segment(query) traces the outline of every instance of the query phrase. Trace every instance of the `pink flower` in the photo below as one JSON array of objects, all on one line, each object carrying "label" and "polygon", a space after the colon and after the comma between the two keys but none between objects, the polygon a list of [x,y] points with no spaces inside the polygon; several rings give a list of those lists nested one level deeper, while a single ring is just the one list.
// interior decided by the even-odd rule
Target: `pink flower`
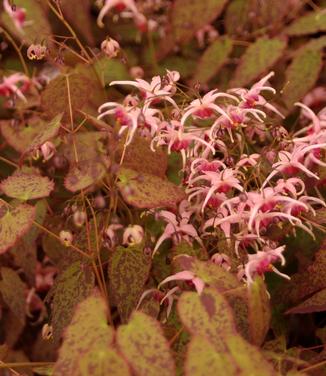
[{"label": "pink flower", "polygon": [[248,261],[245,267],[245,275],[249,286],[253,282],[253,278],[257,275],[263,276],[267,272],[272,271],[284,278],[289,279],[291,278],[289,276],[278,271],[272,264],[277,261],[281,261],[282,267],[285,263],[285,259],[282,253],[284,252],[286,246],[280,246],[280,247],[273,249],[266,247],[261,251],[259,251],[255,254],[248,254]]},{"label": "pink flower", "polygon": [[40,151],[41,151],[43,157],[43,161],[45,162],[49,160],[55,155],[56,151],[56,149],[53,143],[49,141],[47,141],[40,147]]},{"label": "pink flower", "polygon": [[173,281],[189,281],[194,285],[196,290],[199,295],[201,294],[205,286],[205,285],[204,281],[200,278],[195,276],[194,272],[188,271],[182,271],[168,277],[163,280],[160,284],[158,288],[159,288],[164,284]]},{"label": "pink flower", "polygon": [[30,79],[28,77],[21,73],[15,73],[9,76],[10,77],[3,76],[2,81],[0,84],[0,96],[3,96],[8,97],[12,95],[17,95],[18,97],[26,102],[27,101],[24,95],[23,96],[23,92],[29,84],[30,83]]},{"label": "pink flower", "polygon": [[19,32],[23,33],[23,27],[25,26],[26,20],[26,10],[23,8],[15,6],[10,4],[8,0],[3,0],[3,6],[5,11],[9,16],[12,20],[16,28]]}]

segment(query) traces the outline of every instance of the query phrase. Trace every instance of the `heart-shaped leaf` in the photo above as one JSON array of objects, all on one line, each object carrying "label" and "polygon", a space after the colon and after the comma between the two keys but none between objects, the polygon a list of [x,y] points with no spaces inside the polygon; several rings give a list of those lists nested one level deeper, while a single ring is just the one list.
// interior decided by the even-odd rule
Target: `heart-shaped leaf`
[{"label": "heart-shaped leaf", "polygon": [[66,189],[72,192],[76,192],[83,189],[87,188],[96,183],[100,181],[106,175],[107,169],[106,165],[102,159],[98,158],[99,159],[87,160],[81,161],[81,162],[72,166],[69,171],[64,180],[64,185]]},{"label": "heart-shaped leaf", "polygon": [[201,295],[194,292],[184,292],[179,299],[177,308],[181,321],[190,333],[194,335],[200,335],[209,338],[212,343],[218,348],[223,349],[223,346],[221,342],[221,336],[225,337],[236,334],[236,329],[231,309],[223,295],[213,288],[205,288]]},{"label": "heart-shaped leaf", "polygon": [[53,295],[52,306],[53,307],[52,312],[51,323],[53,327],[53,333],[54,341],[58,342],[64,328],[70,323],[75,307],[89,295],[94,286],[94,276],[88,265],[83,265],[80,261],[76,261],[59,274],[55,280],[55,283],[51,291]]},{"label": "heart-shaped leaf", "polygon": [[23,201],[36,199],[45,197],[49,196],[51,192],[54,188],[54,182],[50,181],[48,177],[43,177],[39,174],[35,173],[30,173],[32,174],[16,171],[13,175],[9,177],[0,183],[0,189],[9,197],[15,198]]},{"label": "heart-shaped leaf", "polygon": [[288,314],[303,314],[315,312],[319,312],[326,311],[326,288],[316,293],[311,297],[306,300],[302,303],[293,308],[292,308],[285,313]]},{"label": "heart-shaped leaf", "polygon": [[232,40],[228,38],[220,39],[213,42],[205,51],[201,57],[198,63],[193,79],[193,81],[197,81],[200,83],[207,83],[211,79],[218,73],[220,69],[226,62],[228,57],[231,52],[233,47]]},{"label": "heart-shaped leaf", "polygon": [[173,5],[172,12],[172,26],[175,38],[177,42],[181,42],[183,43],[189,41],[196,32],[197,31],[204,26],[210,23],[216,18],[217,18],[222,11],[227,0],[207,0],[204,2],[200,0],[176,0]]},{"label": "heart-shaped leaf", "polygon": [[53,376],[66,375],[76,376],[85,375],[92,375],[96,376],[109,375],[118,375],[127,376],[130,374],[128,366],[122,358],[112,346],[114,335],[114,330],[107,325],[107,309],[104,299],[100,296],[99,292],[95,290],[89,297],[81,302],[77,307],[70,324],[67,328],[64,334],[64,340],[59,352],[59,357],[54,367]]},{"label": "heart-shaped leaf", "polygon": [[21,204],[14,208],[9,208],[4,202],[0,201],[0,237],[1,241],[0,246],[0,254],[4,253],[18,241],[30,228],[35,218],[35,207],[25,204]]},{"label": "heart-shaped leaf", "polygon": [[138,208],[145,209],[164,207],[174,208],[181,200],[185,198],[185,194],[183,190],[167,180],[147,173],[139,173],[133,170],[125,168],[121,168],[118,174],[119,179],[118,186],[125,201],[129,204]]},{"label": "heart-shaped leaf", "polygon": [[286,41],[275,38],[274,39],[260,38],[255,41],[254,43],[249,46],[241,58],[241,62],[237,67],[233,78],[230,84],[231,86],[236,87],[246,86],[261,75],[267,72],[282,55],[287,44]]},{"label": "heart-shaped leaf", "polygon": [[154,319],[139,311],[135,311],[132,315],[128,325],[123,325],[118,328],[117,337],[117,343],[121,351],[137,376],[171,376],[175,375],[175,368],[174,361],[171,355],[169,347],[158,322]]},{"label": "heart-shaped leaf", "polygon": [[293,36],[301,36],[307,34],[311,34],[326,31],[326,14],[325,9],[312,12],[306,14],[300,18],[296,19],[286,30],[286,34]]},{"label": "heart-shaped leaf", "polygon": [[286,77],[285,86],[283,92],[283,100],[290,109],[294,103],[301,100],[308,91],[312,89],[318,78],[323,62],[322,51],[312,49],[303,47],[298,52],[289,66],[286,71]]},{"label": "heart-shaped leaf", "polygon": [[112,293],[116,302],[121,319],[123,323],[127,322],[130,315],[137,305],[145,284],[147,280],[151,266],[151,257],[144,254],[143,245],[135,245],[127,248],[119,247],[113,253],[109,268],[110,285],[112,289]]},{"label": "heart-shaped leaf", "polygon": [[27,286],[23,283],[17,273],[13,270],[2,266],[1,271],[0,291],[3,299],[13,313],[22,325],[24,325],[25,321],[26,310],[25,309],[26,305],[25,292]]}]

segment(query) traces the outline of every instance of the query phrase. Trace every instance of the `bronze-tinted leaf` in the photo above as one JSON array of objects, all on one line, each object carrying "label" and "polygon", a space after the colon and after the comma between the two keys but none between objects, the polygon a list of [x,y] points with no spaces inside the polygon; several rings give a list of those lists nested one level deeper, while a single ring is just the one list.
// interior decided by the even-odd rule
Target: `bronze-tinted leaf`
[{"label": "bronze-tinted leaf", "polygon": [[222,11],[227,0],[207,0],[204,2],[200,0],[176,0],[173,5],[172,14],[172,26],[174,35],[177,42],[186,42],[190,40],[197,30],[210,23],[216,18],[217,18]]},{"label": "bronze-tinted leaf", "polygon": [[25,297],[25,290],[27,286],[23,283],[18,274],[13,270],[2,266],[1,271],[0,291],[3,299],[13,313],[22,325],[24,325],[26,312],[25,309],[26,304]]},{"label": "bronze-tinted leaf", "polygon": [[51,292],[53,295],[51,324],[53,327],[53,332],[54,340],[58,342],[64,328],[70,323],[74,310],[78,304],[88,296],[94,287],[94,276],[89,266],[85,265],[78,261],[72,264],[59,274],[55,280],[55,283]]},{"label": "bronze-tinted leaf", "polygon": [[133,170],[125,168],[121,168],[118,174],[119,179],[118,186],[123,197],[126,202],[131,205],[141,209],[148,208],[148,209],[152,208],[167,207],[171,208],[176,207],[177,203],[186,197],[183,190],[166,179],[161,178],[147,173],[139,173]]},{"label": "bronze-tinted leaf", "polygon": [[21,204],[14,208],[10,208],[4,203],[0,200],[0,237],[1,241],[0,246],[0,254],[4,253],[18,241],[30,228],[35,218],[35,207],[25,204]]},{"label": "bronze-tinted leaf", "polygon": [[255,41],[254,43],[249,46],[241,58],[241,61],[237,67],[233,78],[230,84],[230,86],[238,87],[245,86],[249,84],[260,76],[268,71],[282,55],[287,44],[286,41],[275,38],[274,39],[260,38]]},{"label": "bronze-tinted leaf", "polygon": [[307,13],[302,17],[297,19],[285,30],[288,35],[295,36],[301,36],[307,34],[311,34],[326,31],[326,15],[325,8],[314,12]]},{"label": "bronze-tinted leaf", "polygon": [[135,311],[132,315],[128,324],[120,326],[117,333],[117,340],[118,346],[137,376],[171,376],[175,375],[175,365],[167,342],[164,336],[161,328],[158,322],[154,319],[139,311]]},{"label": "bronze-tinted leaf", "polygon": [[9,197],[18,199],[23,201],[32,200],[49,196],[51,192],[54,188],[54,182],[47,177],[39,175],[41,174],[31,173],[32,174],[16,171],[13,175],[4,180],[0,184],[0,189]]},{"label": "bronze-tinted leaf", "polygon": [[112,346],[114,335],[114,331],[111,327],[107,325],[107,308],[104,300],[100,295],[98,291],[94,291],[94,293],[84,300],[77,306],[70,324],[67,328],[64,334],[64,340],[59,352],[59,357],[55,365],[53,375],[55,376],[68,375],[73,376],[90,375],[94,376],[115,375],[127,376],[130,374],[128,366],[123,359]]},{"label": "bronze-tinted leaf", "polygon": [[326,288],[316,293],[312,296],[300,304],[293,308],[292,308],[285,313],[288,314],[301,314],[326,311]]},{"label": "bronze-tinted leaf", "polygon": [[151,265],[151,257],[146,255],[143,250],[143,245],[137,245],[126,248],[119,246],[114,252],[109,267],[109,275],[110,285],[122,322],[127,322],[130,315],[136,307],[143,290],[145,284],[148,278]]},{"label": "bronze-tinted leaf", "polygon": [[77,164],[71,166],[69,171],[64,180],[64,185],[66,189],[72,192],[76,192],[83,189],[87,188],[95,184],[101,180],[105,176],[107,171],[107,167],[103,160],[99,159],[88,160],[84,160]]}]

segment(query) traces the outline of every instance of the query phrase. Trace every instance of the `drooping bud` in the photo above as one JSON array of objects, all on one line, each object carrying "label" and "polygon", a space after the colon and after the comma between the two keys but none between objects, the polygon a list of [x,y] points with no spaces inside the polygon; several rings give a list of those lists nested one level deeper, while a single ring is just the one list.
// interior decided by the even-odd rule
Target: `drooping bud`
[{"label": "drooping bud", "polygon": [[27,50],[27,57],[31,60],[41,60],[45,57],[48,52],[48,50],[46,46],[38,44],[31,44]]},{"label": "drooping bud", "polygon": [[45,162],[51,159],[54,155],[56,151],[56,149],[53,143],[49,141],[48,141],[44,143],[40,148],[43,158],[44,163]]},{"label": "drooping bud", "polygon": [[138,225],[135,225],[127,227],[123,234],[123,244],[126,245],[133,245],[141,243],[144,237],[144,231],[142,227]]},{"label": "drooping bud", "polygon": [[73,221],[75,226],[78,227],[82,227],[84,224],[87,218],[86,212],[78,210],[74,212],[73,217]]},{"label": "drooping bud", "polygon": [[59,235],[61,242],[67,247],[69,247],[71,244],[73,240],[73,236],[70,231],[68,231],[62,230]]},{"label": "drooping bud", "polygon": [[109,58],[112,58],[117,56],[120,50],[120,46],[118,42],[115,40],[111,38],[106,38],[101,44],[101,49],[105,55]]}]

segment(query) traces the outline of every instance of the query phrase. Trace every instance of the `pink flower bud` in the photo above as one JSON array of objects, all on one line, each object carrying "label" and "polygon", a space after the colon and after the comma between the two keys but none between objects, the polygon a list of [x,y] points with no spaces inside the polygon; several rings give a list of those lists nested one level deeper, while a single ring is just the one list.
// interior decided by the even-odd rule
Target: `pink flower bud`
[{"label": "pink flower bud", "polygon": [[42,145],[40,149],[43,156],[43,160],[44,162],[50,160],[54,155],[56,151],[56,149],[53,143],[49,141],[47,141]]},{"label": "pink flower bud", "polygon": [[120,50],[120,46],[118,42],[115,40],[111,38],[108,38],[101,43],[101,49],[105,55],[109,58],[111,58],[116,57]]},{"label": "pink flower bud", "polygon": [[78,227],[82,227],[84,224],[87,218],[86,212],[77,210],[77,211],[74,212],[73,217],[73,221],[75,226]]},{"label": "pink flower bud", "polygon": [[138,225],[133,225],[135,226],[130,226],[124,231],[123,236],[123,244],[126,245],[133,245],[141,243],[143,239],[144,235],[144,231],[142,227]]},{"label": "pink flower bud", "polygon": [[31,44],[27,50],[27,57],[31,60],[42,60],[46,55],[48,51],[47,47],[39,44]]},{"label": "pink flower bud", "polygon": [[73,240],[73,236],[70,231],[66,231],[62,230],[59,235],[61,242],[67,247],[69,247],[71,244]]}]

